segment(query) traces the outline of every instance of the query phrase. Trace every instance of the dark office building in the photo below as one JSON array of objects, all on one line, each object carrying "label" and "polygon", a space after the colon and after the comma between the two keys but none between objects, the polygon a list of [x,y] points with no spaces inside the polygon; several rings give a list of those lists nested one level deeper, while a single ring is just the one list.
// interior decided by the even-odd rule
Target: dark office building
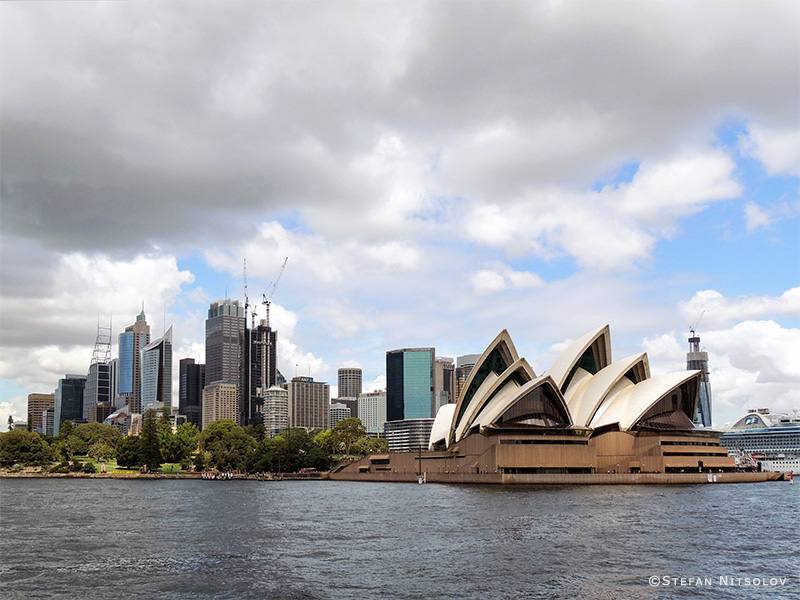
[{"label": "dark office building", "polygon": [[243,394],[240,410],[240,418],[243,425],[264,424],[263,408],[267,390],[278,383],[277,370],[277,331],[266,325],[266,320],[261,320],[260,324],[253,329],[245,329],[245,343],[244,348],[246,369],[243,373],[244,390],[249,390],[249,394]]},{"label": "dark office building", "polygon": [[179,360],[179,414],[186,416],[188,422],[196,425],[200,430],[202,422],[202,392],[205,382],[205,364],[196,364],[194,359],[189,358]]},{"label": "dark office building", "polygon": [[55,437],[59,434],[61,424],[65,421],[69,420],[73,422],[78,421],[85,421],[83,418],[83,402],[84,390],[87,379],[87,375],[66,375],[66,377],[59,380],[58,387],[55,392],[54,431]]}]

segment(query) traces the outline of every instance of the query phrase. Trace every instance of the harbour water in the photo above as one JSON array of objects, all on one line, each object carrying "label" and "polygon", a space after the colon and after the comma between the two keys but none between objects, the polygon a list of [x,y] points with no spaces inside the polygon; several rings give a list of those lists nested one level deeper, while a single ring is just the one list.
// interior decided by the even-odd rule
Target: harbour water
[{"label": "harbour water", "polygon": [[7,599],[268,599],[587,598],[598,599],[701,598],[800,598],[800,576],[798,515],[800,486],[783,483],[670,486],[574,486],[524,487],[394,484],[322,481],[258,481],[34,479],[1,479],[0,484],[0,597]]}]

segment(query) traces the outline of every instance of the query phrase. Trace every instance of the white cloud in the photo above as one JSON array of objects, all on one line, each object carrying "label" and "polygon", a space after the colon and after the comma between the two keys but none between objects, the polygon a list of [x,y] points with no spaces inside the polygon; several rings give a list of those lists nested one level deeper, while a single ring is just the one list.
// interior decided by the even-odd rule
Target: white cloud
[{"label": "white cloud", "polygon": [[474,272],[470,278],[470,282],[475,292],[480,295],[487,295],[511,289],[528,289],[544,287],[545,283],[536,273],[530,272],[516,271],[505,265],[497,264],[491,269],[485,269]]},{"label": "white cloud", "polygon": [[605,187],[597,192],[576,193],[563,189],[532,191],[525,196],[504,204],[476,202],[464,218],[463,229],[468,239],[492,247],[503,248],[509,255],[516,256],[532,253],[546,260],[564,254],[572,255],[583,267],[608,271],[624,269],[647,261],[657,241],[673,234],[680,218],[703,209],[708,203],[738,196],[742,190],[733,177],[735,165],[730,157],[719,150],[689,151],[668,160],[642,163],[631,181]]},{"label": "white cloud", "polygon": [[778,202],[767,206],[763,206],[751,201],[746,204],[744,209],[745,215],[745,223],[747,233],[751,233],[759,229],[770,229],[778,220],[795,217],[800,211],[800,202]]},{"label": "white cloud", "polygon": [[365,254],[364,255],[374,262],[379,269],[388,272],[410,271],[418,267],[422,258],[421,254],[418,249],[406,242],[392,241],[381,244],[365,245],[361,251]]},{"label": "white cloud", "polygon": [[739,149],[743,155],[754,157],[764,165],[770,175],[783,175],[800,176],[800,129],[771,129],[755,123],[751,123],[747,134],[740,137],[739,142]]},{"label": "white cloud", "polygon": [[622,184],[615,188],[606,188],[599,193],[600,197],[607,196],[604,203],[615,205],[621,214],[633,217],[637,222],[654,228],[658,231],[670,231],[676,219],[702,209],[706,203],[737,197],[741,194],[741,186],[733,179],[735,164],[731,157],[719,150],[705,150],[689,152],[663,162],[644,162],[631,182]]},{"label": "white cloud", "polygon": [[726,297],[716,290],[703,290],[698,292],[687,302],[680,302],[679,309],[681,314],[688,324],[696,325],[700,318],[703,328],[709,328],[725,326],[736,322],[773,316],[791,317],[800,315],[800,286],[788,290],[779,296],[745,296],[731,299]]}]

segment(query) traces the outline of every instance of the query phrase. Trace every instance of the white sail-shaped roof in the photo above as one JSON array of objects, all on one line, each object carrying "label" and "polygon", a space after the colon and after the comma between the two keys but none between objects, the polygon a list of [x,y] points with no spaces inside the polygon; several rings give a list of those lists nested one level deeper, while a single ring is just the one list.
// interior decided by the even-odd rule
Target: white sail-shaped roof
[{"label": "white sail-shaped roof", "polygon": [[436,415],[429,440],[429,449],[433,449],[435,445],[447,441],[450,432],[450,428],[456,406],[454,403],[449,403],[440,407]]},{"label": "white sail-shaped roof", "polygon": [[510,394],[505,395],[496,402],[492,402],[486,409],[479,414],[474,423],[482,428],[486,427],[497,422],[508,410],[527,396],[532,392],[540,388],[548,387],[552,396],[558,405],[560,410],[566,418],[566,425],[572,424],[568,409],[559,390],[550,376],[544,375],[530,381],[524,385],[517,388]]},{"label": "white sail-shaped roof", "polygon": [[576,374],[565,396],[573,420],[576,425],[588,427],[598,409],[620,380],[629,373],[632,378],[631,383],[635,384],[650,377],[649,363],[645,352],[616,361],[592,376],[580,369],[581,375]]},{"label": "white sail-shaped roof", "polygon": [[525,359],[519,357],[507,331],[503,330],[491,343],[476,362],[461,390],[456,404],[443,407],[437,415],[430,440],[431,448],[445,442],[448,447],[477,431],[489,435],[501,430],[575,427],[580,428],[598,428],[615,425],[624,431],[636,427],[659,430],[690,430],[697,403],[700,371],[680,371],[651,378],[647,353],[633,355],[611,364],[610,330],[608,324],[587,333],[570,344],[538,379]]},{"label": "white sail-shaped roof", "polygon": [[457,401],[449,438],[449,444],[453,441],[455,433],[471,402],[476,396],[480,397],[479,391],[485,390],[484,382],[492,374],[497,377],[519,358],[508,331],[504,329],[489,345],[476,362],[462,388]]},{"label": "white sail-shaped roof", "polygon": [[[496,403],[513,394],[521,386],[535,378],[535,372],[526,359],[520,358],[510,365],[500,376],[493,380],[490,386],[484,389],[479,389],[480,393],[476,393],[465,411],[461,420],[455,431],[455,441],[459,441],[474,424],[476,416],[488,406]],[[484,383],[489,382],[488,377]]]},{"label": "white sail-shaped roof", "polygon": [[[657,376],[635,384],[626,385],[625,389],[620,393],[609,396],[596,413],[590,424],[591,428],[598,428],[617,423],[622,430],[628,430],[636,424],[647,412],[653,406],[670,393],[694,378],[700,378],[701,371],[678,371]],[[697,400],[696,397],[685,401],[681,408],[691,418]]]},{"label": "white sail-shaped roof", "polygon": [[560,390],[564,392],[570,376],[578,366],[584,354],[591,350],[596,368],[595,373],[609,365],[611,358],[610,333],[609,326],[607,324],[585,334],[570,344],[544,373],[551,376]]}]

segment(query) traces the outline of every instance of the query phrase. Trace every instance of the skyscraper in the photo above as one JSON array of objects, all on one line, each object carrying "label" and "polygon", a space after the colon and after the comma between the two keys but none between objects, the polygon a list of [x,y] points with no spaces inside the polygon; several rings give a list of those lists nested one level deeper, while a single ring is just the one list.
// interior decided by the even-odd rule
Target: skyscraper
[{"label": "skyscraper", "polygon": [[310,377],[295,377],[288,384],[288,399],[289,427],[304,427],[309,430],[317,428],[324,429],[330,429],[330,388],[327,383],[316,382]]},{"label": "skyscraper", "polygon": [[357,399],[362,392],[362,370],[359,368],[340,368],[338,371],[338,396],[341,398],[350,398]]},{"label": "skyscraper", "polygon": [[90,409],[100,403],[112,401],[111,392],[110,369],[109,365],[111,349],[111,327],[102,327],[98,323],[96,340],[87,378],[84,394],[83,415],[83,420],[90,421]]},{"label": "skyscraper", "polygon": [[442,357],[436,357],[434,364],[434,415],[442,405],[456,402],[455,391],[455,366],[452,358]]},{"label": "skyscraper", "polygon": [[687,370],[698,370],[702,372],[699,388],[699,398],[697,412],[694,418],[695,424],[706,427],[710,427],[712,423],[711,414],[711,399],[710,376],[708,361],[708,353],[700,350],[700,337],[696,335],[694,330],[690,330],[689,345],[690,348],[687,354]]},{"label": "skyscraper", "polygon": [[435,416],[434,389],[433,375],[434,369],[434,348],[417,348],[388,351],[386,355],[387,401],[387,421],[410,419],[431,418]]},{"label": "skyscraper", "polygon": [[202,425],[202,392],[205,380],[205,364],[195,364],[195,360],[191,358],[186,358],[179,361],[179,413],[186,416],[188,422],[196,425],[200,429]]},{"label": "skyscraper", "polygon": [[267,325],[266,320],[262,320],[256,328],[245,330],[245,370],[243,375],[244,389],[249,390],[249,394],[243,394],[243,399],[241,421],[243,425],[264,423],[263,407],[266,391],[271,387],[277,384],[277,332]]},{"label": "skyscraper", "polygon": [[242,424],[241,414],[242,410],[244,386],[241,381],[245,369],[243,367],[245,359],[242,347],[244,341],[245,319],[244,307],[236,300],[227,299],[211,302],[206,322],[205,371],[206,386],[220,382],[235,385],[237,389],[237,415],[234,419],[238,424]]},{"label": "skyscraper", "polygon": [[28,395],[27,418],[28,427],[32,432],[38,429],[43,432],[42,426],[43,412],[49,408],[53,408],[55,403],[55,394],[50,394],[33,393]]},{"label": "skyscraper", "polygon": [[144,310],[141,311],[133,325],[126,327],[125,331],[119,335],[119,383],[118,394],[129,407],[131,413],[141,413],[141,351],[150,343],[150,328],[146,321]]},{"label": "skyscraper", "polygon": [[172,383],[172,327],[170,327],[161,338],[147,345],[141,352],[141,413],[151,409],[158,410],[164,407],[171,407]]},{"label": "skyscraper", "polygon": [[54,436],[58,435],[60,431],[60,427],[63,422],[69,420],[74,422],[82,420],[83,412],[83,395],[87,377],[84,375],[68,375],[58,381],[58,386],[55,392],[54,405]]}]

